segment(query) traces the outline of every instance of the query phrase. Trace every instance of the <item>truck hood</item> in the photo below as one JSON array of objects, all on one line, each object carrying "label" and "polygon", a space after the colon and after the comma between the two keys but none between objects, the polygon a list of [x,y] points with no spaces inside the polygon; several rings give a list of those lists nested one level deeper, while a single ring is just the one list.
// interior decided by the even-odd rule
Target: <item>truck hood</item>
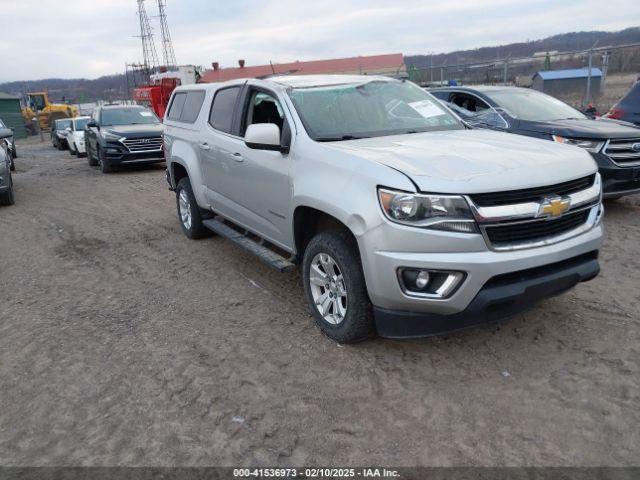
[{"label": "truck hood", "polygon": [[[485,130],[456,130],[452,131],[431,132],[326,143],[327,146],[366,160],[374,161],[404,173],[424,192],[452,193],[463,194],[522,189],[559,183],[579,178],[597,172],[597,167],[590,154],[580,148],[523,136]],[[380,179],[380,184],[384,186],[384,179]]]},{"label": "truck hood", "polygon": [[640,130],[629,123],[610,119],[592,120],[594,119],[563,119],[546,122],[519,121],[519,129],[522,130],[574,138],[601,139],[601,140],[613,138],[635,138],[640,137]]}]

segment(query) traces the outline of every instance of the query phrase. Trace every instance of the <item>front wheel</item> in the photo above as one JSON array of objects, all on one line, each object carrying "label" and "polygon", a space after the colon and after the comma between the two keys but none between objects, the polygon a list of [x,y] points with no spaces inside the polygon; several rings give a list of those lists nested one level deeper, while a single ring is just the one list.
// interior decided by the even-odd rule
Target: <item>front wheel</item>
[{"label": "front wheel", "polygon": [[356,242],[349,232],[336,230],[320,233],[311,240],[304,254],[303,263],[303,278],[306,296],[317,326],[330,338],[340,343],[352,343],[362,341],[375,335],[372,307],[368,294]]},{"label": "front wheel", "polygon": [[109,162],[103,149],[98,145],[96,148],[97,152],[98,159],[98,163],[100,167],[102,173],[110,173],[114,170],[112,166]]},{"label": "front wheel", "polygon": [[202,216],[194,195],[189,179],[185,177],[180,180],[177,185],[175,191],[178,216],[183,233],[188,237],[192,239],[204,238],[212,233],[202,224]]},{"label": "front wheel", "polygon": [[73,156],[77,155],[77,151],[75,150],[74,145],[73,143],[69,143],[69,153],[72,157]]},{"label": "front wheel", "polygon": [[91,149],[89,144],[87,143],[86,149],[88,165],[94,167],[92,166],[97,166],[99,165],[98,161],[92,154]]}]

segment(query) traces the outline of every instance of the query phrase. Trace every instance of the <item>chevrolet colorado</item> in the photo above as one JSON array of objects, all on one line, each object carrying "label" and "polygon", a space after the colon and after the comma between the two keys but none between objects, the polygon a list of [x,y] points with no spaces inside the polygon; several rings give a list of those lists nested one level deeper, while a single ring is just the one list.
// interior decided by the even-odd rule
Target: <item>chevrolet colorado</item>
[{"label": "chevrolet colorado", "polygon": [[282,272],[301,264],[304,289],[316,323],[327,336],[339,342],[354,342],[376,335],[399,338],[429,335],[464,328],[489,320],[512,315],[544,298],[561,293],[599,273],[598,253],[602,237],[601,181],[596,164],[586,150],[546,141],[486,130],[470,129],[431,95],[410,82],[381,77],[332,75],[328,76],[287,76],[178,87],[173,96],[163,123],[168,185],[175,191],[178,217],[183,232],[190,238],[200,238],[211,232],[224,236]]}]

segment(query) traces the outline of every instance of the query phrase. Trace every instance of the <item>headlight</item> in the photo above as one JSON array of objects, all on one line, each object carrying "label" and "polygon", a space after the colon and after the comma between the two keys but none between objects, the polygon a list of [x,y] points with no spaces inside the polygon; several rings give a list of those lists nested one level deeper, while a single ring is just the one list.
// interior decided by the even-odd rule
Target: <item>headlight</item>
[{"label": "headlight", "polygon": [[552,137],[555,142],[570,145],[577,146],[585,149],[591,152],[596,153],[602,149],[604,142],[600,141],[584,139],[570,138],[553,135]]},{"label": "headlight", "polygon": [[101,133],[103,134],[102,135],[105,140],[112,141],[117,141],[121,140],[122,136],[106,131]]},{"label": "headlight", "polygon": [[386,217],[393,222],[411,226],[464,233],[477,233],[478,229],[472,213],[466,200],[462,196],[416,194],[383,189],[379,189],[378,194],[381,207]]}]

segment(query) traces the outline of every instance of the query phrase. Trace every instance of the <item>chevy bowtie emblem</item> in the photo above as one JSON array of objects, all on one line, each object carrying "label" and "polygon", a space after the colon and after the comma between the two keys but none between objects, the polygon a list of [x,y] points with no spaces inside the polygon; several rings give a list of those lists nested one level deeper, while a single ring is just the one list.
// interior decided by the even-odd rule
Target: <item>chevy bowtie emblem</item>
[{"label": "chevy bowtie emblem", "polygon": [[636,152],[640,152],[640,143],[636,143],[631,146],[632,151]]},{"label": "chevy bowtie emblem", "polygon": [[557,217],[568,211],[571,205],[571,199],[567,197],[563,198],[559,197],[552,197],[546,198],[541,202],[536,218]]}]

